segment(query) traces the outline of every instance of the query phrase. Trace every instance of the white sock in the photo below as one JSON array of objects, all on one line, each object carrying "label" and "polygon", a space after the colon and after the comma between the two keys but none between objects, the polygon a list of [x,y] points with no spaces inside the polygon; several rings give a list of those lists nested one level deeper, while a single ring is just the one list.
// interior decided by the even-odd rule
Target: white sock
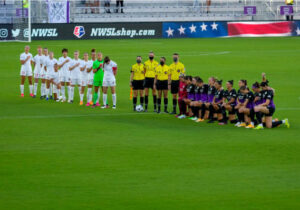
[{"label": "white sock", "polygon": [[74,98],[74,91],[75,87],[71,87],[70,89],[71,93],[71,99],[73,102]]},{"label": "white sock", "polygon": [[37,94],[38,83],[34,83],[34,95],[38,95]]},{"label": "white sock", "polygon": [[61,97],[60,96],[61,89],[57,89],[57,98]]},{"label": "white sock", "polygon": [[49,95],[49,90],[50,92],[49,88],[46,88],[46,95],[47,99]]},{"label": "white sock", "polygon": [[70,100],[71,98],[71,86],[68,86],[68,94]]},{"label": "white sock", "polygon": [[83,101],[84,94],[80,93],[80,102],[84,102]]},{"label": "white sock", "polygon": [[[99,86],[98,93],[97,103],[99,103],[100,95],[100,88]],[[102,105],[106,105],[106,101],[105,104]]]},{"label": "white sock", "polygon": [[52,96],[53,92],[53,86],[54,85],[50,84],[50,94],[49,92],[50,96]]},{"label": "white sock", "polygon": [[87,93],[87,103],[89,103],[92,99],[92,88],[88,88]]},{"label": "white sock", "polygon": [[21,94],[24,94],[24,85],[20,85],[20,88]]},{"label": "white sock", "polygon": [[107,105],[106,104],[107,98],[107,94],[104,94],[103,92],[103,106]]},{"label": "white sock", "polygon": [[31,95],[33,92],[33,85],[29,85],[29,90]]},{"label": "white sock", "polygon": [[65,87],[66,86],[62,85],[60,91],[63,98],[65,98]]},{"label": "white sock", "polygon": [[113,105],[116,106],[116,101],[117,97],[116,99],[116,94],[112,94]]},{"label": "white sock", "polygon": [[46,84],[44,83],[42,83],[41,88],[41,95],[43,96],[47,94],[45,94],[46,88]]}]

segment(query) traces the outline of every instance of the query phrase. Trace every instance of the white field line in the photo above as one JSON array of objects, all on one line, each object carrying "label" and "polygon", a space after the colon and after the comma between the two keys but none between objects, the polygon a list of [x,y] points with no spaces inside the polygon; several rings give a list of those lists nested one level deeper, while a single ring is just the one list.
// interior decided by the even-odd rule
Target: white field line
[{"label": "white field line", "polygon": [[[144,115],[148,115],[153,114],[158,115],[155,113],[119,113],[115,112],[117,113],[106,113],[100,114],[102,113],[96,114],[87,114],[69,115],[44,115],[32,116],[28,115],[20,116],[0,116],[0,120],[17,119],[33,119],[58,118],[67,118],[86,117],[102,117],[121,116],[125,116]],[[296,111],[300,110],[300,107],[288,107],[286,108],[278,108],[275,110],[286,111]]]}]

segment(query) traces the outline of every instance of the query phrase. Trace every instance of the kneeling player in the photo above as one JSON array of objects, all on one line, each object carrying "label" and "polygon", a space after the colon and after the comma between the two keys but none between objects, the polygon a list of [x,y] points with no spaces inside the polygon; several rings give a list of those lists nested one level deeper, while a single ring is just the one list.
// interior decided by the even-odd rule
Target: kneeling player
[{"label": "kneeling player", "polygon": [[254,94],[250,91],[249,91],[248,87],[244,86],[243,85],[240,89],[240,90],[246,97],[246,101],[245,99],[244,105],[237,111],[241,114],[244,114],[245,122],[246,122],[249,124],[245,127],[248,128],[254,128],[254,109],[253,111],[254,103],[253,105],[254,98]]},{"label": "kneeling player", "polygon": [[273,100],[274,95],[273,92],[268,86],[267,82],[262,82],[261,85],[263,91],[262,94],[263,103],[255,107],[254,109],[258,123],[259,123],[257,127],[254,128],[257,129],[263,129],[262,118],[262,114],[265,114],[265,123],[267,128],[273,128],[278,126],[282,124],[284,124],[289,128],[290,126],[288,120],[288,119],[277,121],[272,122],[272,117],[275,111],[275,106]]},{"label": "kneeling player", "polygon": [[227,101],[224,101],[223,106],[228,112],[228,116],[230,123],[234,124],[237,123],[236,117],[235,114],[235,110],[237,94],[235,89],[233,87],[233,80],[230,80],[226,83],[227,89],[224,93],[224,96]]},{"label": "kneeling player", "polygon": [[113,105],[112,109],[116,109],[116,79],[115,77],[117,73],[117,64],[113,61],[107,56],[104,59],[104,66],[103,71],[104,69],[103,84],[103,104],[101,108],[104,109],[108,106],[106,106],[107,98],[107,92],[109,86],[111,89]]},{"label": "kneeling player", "polygon": [[[136,111],[136,107],[138,94],[140,95],[140,105],[143,106],[144,100],[144,81],[145,77],[144,70],[144,65],[142,64],[142,60],[141,56],[137,56],[136,60],[136,64],[133,65],[131,69],[130,83],[130,87],[133,88],[133,110]],[[146,112],[146,109],[145,110]]]},{"label": "kneeling player", "polygon": [[227,120],[226,113],[224,107],[222,107],[223,101],[224,103],[224,90],[222,86],[222,80],[218,80],[215,82],[215,86],[216,90],[214,98],[212,104],[214,114],[215,113],[217,113],[217,117],[220,125],[222,125],[226,124],[226,118]]}]

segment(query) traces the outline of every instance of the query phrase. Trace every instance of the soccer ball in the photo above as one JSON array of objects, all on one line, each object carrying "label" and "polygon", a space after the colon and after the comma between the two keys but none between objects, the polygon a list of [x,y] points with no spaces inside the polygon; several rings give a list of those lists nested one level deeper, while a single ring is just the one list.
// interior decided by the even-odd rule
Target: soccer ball
[{"label": "soccer ball", "polygon": [[139,105],[136,107],[136,111],[139,112],[143,112],[144,111],[143,106]]}]

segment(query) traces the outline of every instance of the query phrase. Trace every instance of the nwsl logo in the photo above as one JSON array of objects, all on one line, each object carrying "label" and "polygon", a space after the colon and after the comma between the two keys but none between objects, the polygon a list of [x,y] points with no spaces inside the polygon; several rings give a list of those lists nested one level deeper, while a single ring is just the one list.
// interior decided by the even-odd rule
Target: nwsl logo
[{"label": "nwsl logo", "polygon": [[85,35],[85,31],[83,26],[75,26],[73,34],[78,38],[80,38]]}]

